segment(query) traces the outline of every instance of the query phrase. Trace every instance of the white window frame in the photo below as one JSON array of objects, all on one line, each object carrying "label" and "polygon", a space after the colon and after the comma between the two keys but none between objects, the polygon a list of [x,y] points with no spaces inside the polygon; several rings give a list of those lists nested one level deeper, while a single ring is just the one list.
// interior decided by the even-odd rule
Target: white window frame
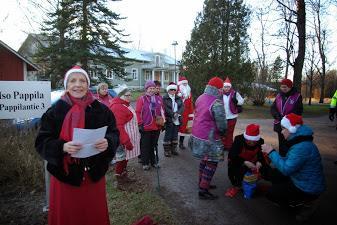
[{"label": "white window frame", "polygon": [[114,72],[112,70],[108,70],[107,69],[106,74],[107,79],[112,80],[114,80]]},{"label": "white window frame", "polygon": [[160,67],[160,55],[155,55],[155,63],[156,67]]},{"label": "white window frame", "polygon": [[169,78],[170,76],[168,72],[165,72],[164,75],[164,81],[169,81],[170,79]]},{"label": "white window frame", "polygon": [[152,72],[150,70],[146,70],[145,73],[144,77],[145,81],[150,80],[152,80]]},{"label": "white window frame", "polygon": [[96,79],[98,79],[98,77],[95,71],[93,70],[89,70],[89,74],[91,78]]},{"label": "white window frame", "polygon": [[132,68],[131,72],[132,76],[133,81],[134,80],[138,80],[138,69],[136,68]]}]

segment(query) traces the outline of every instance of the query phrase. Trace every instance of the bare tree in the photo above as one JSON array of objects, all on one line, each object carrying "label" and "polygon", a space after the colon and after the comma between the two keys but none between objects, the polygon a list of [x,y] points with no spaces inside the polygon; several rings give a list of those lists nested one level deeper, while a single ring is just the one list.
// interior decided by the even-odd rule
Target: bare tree
[{"label": "bare tree", "polygon": [[[311,102],[313,90],[314,81],[315,69],[316,69],[318,64],[319,64],[319,60],[317,57],[317,52],[315,51],[316,41],[316,37],[313,35],[308,35],[308,40],[310,40],[311,41],[308,49],[305,67],[306,69],[306,93],[306,97],[308,97],[309,98],[308,103],[308,105],[311,105]],[[309,85],[309,89],[308,91],[308,87]]]},{"label": "bare tree", "polygon": [[305,1],[303,0],[296,0],[296,6],[292,7],[288,3],[290,2],[286,0],[277,0],[278,4],[286,9],[289,14],[292,14],[291,20],[286,19],[285,17],[285,22],[290,23],[292,23],[296,25],[298,42],[297,49],[297,55],[294,61],[294,65],[293,66],[294,70],[294,74],[293,78],[294,86],[299,90],[301,90],[302,71],[304,63],[305,54],[306,23],[306,18]]},{"label": "bare tree", "polygon": [[326,12],[326,0],[325,2],[320,0],[310,0],[310,6],[312,10],[314,19],[314,25],[315,35],[317,39],[317,42],[319,53],[321,64],[321,68],[317,70],[319,74],[321,79],[320,80],[321,86],[319,103],[323,103],[324,99],[325,80],[326,72],[326,65],[327,61],[326,54],[327,34],[327,30],[323,27],[322,21],[322,17]]}]

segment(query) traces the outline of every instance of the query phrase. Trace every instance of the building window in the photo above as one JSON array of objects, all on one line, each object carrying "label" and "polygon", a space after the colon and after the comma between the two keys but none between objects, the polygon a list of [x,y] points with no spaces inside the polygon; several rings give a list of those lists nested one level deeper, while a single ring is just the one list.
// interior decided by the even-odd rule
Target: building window
[{"label": "building window", "polygon": [[145,81],[150,80],[152,80],[152,75],[151,71],[147,71],[149,70],[145,71]]},{"label": "building window", "polygon": [[107,71],[106,75],[107,79],[113,80],[114,79],[114,75],[113,71],[107,70]]},{"label": "building window", "polygon": [[160,67],[160,57],[161,56],[157,55],[155,57],[155,63],[156,67]]},{"label": "building window", "polygon": [[169,75],[166,71],[164,74],[164,81],[169,81]]},{"label": "building window", "polygon": [[138,80],[138,70],[136,69],[132,69],[132,79],[134,80]]},{"label": "building window", "polygon": [[89,76],[94,79],[98,79],[97,73],[93,70],[89,70]]}]

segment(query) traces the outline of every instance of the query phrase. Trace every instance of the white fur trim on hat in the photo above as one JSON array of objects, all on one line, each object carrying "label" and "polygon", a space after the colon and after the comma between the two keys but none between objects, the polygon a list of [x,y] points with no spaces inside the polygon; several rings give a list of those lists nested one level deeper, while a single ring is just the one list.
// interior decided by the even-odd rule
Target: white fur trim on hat
[{"label": "white fur trim on hat", "polygon": [[179,80],[177,84],[179,85],[184,84],[188,84],[188,80],[181,80],[180,82]]},{"label": "white fur trim on hat", "polygon": [[225,82],[224,85],[224,87],[231,87],[232,86],[231,83],[229,83]]},{"label": "white fur trim on hat", "polygon": [[78,66],[76,66],[72,68],[66,72],[64,79],[64,88],[67,89],[67,82],[70,74],[75,73],[79,73],[83,74],[86,78],[87,79],[88,87],[90,87],[90,80],[88,75],[86,71]]},{"label": "white fur trim on hat", "polygon": [[261,137],[260,135],[254,136],[247,135],[245,131],[244,133],[244,137],[246,140],[253,141],[259,141]]},{"label": "white fur trim on hat", "polygon": [[172,85],[168,85],[166,89],[167,91],[167,93],[170,89],[174,89],[177,90],[177,85],[171,84]]},{"label": "white fur trim on hat", "polygon": [[282,118],[281,122],[281,126],[285,128],[291,133],[296,133],[297,129],[300,125],[298,125],[292,126],[289,119],[286,116]]}]

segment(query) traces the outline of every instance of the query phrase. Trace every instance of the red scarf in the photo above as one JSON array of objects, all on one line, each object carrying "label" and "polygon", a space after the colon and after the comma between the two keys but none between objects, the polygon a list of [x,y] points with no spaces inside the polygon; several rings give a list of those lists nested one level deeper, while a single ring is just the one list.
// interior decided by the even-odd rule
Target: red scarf
[{"label": "red scarf", "polygon": [[[84,128],[85,126],[85,111],[86,107],[92,103],[95,100],[93,96],[89,90],[88,93],[81,99],[75,98],[70,95],[67,93],[61,97],[62,100],[66,102],[73,107],[71,107],[71,108],[66,115],[62,125],[62,128],[60,133],[59,138],[67,142],[72,141],[73,137],[73,132],[74,128]],[[75,162],[70,156],[71,155],[67,154],[66,155],[63,160],[64,164],[63,166],[66,173],[68,174],[68,164],[71,164]]]}]

